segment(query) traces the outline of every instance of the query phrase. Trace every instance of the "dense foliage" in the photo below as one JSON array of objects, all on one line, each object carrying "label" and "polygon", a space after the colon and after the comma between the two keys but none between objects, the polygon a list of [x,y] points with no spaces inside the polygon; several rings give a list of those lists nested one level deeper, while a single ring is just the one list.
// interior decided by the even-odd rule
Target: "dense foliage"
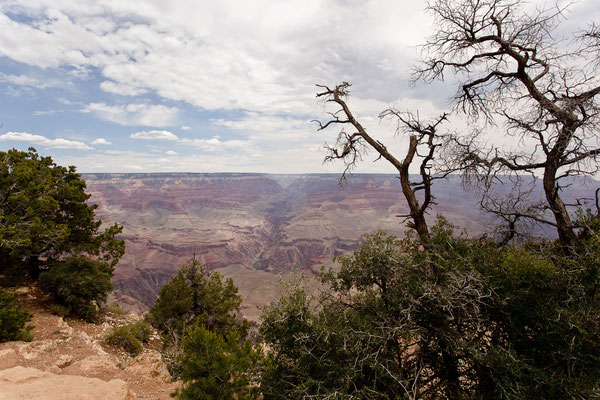
[{"label": "dense foliage", "polygon": [[243,335],[247,330],[247,323],[238,321],[237,316],[240,310],[241,298],[238,294],[238,290],[231,279],[224,280],[218,272],[209,273],[198,260],[193,259],[181,267],[178,273],[165,285],[160,290],[158,299],[148,313],[148,320],[156,327],[162,331],[171,333],[178,336],[184,335],[188,328],[203,325],[213,331],[219,331],[240,330]]},{"label": "dense foliage", "polygon": [[158,300],[150,310],[147,317],[150,322],[162,332],[165,358],[173,376],[182,378],[183,386],[177,390],[176,397],[183,399],[251,399],[256,389],[254,384],[257,362],[260,358],[260,350],[254,348],[248,337],[249,323],[238,318],[241,301],[237,288],[231,279],[224,280],[218,272],[209,273],[197,260],[194,259],[181,267],[180,271],[160,291]]},{"label": "dense foliage", "polygon": [[57,306],[66,313],[76,315],[89,320],[94,319],[98,310],[112,289],[111,279],[114,267],[124,252],[124,241],[114,238],[123,229],[116,224],[100,232],[101,221],[95,219],[96,206],[85,203],[91,196],[85,193],[85,183],[75,171],[75,167],[65,168],[54,163],[50,157],[40,157],[33,148],[26,152],[13,149],[6,152],[0,152],[0,283],[9,284],[40,281],[41,287],[49,293]]},{"label": "dense foliage", "polygon": [[124,252],[124,242],[114,238],[123,229],[116,224],[99,233],[100,221],[95,219],[94,211],[97,206],[85,204],[90,196],[84,192],[86,184],[75,171],[75,167],[65,168],[54,163],[50,157],[40,157],[33,148],[26,152],[13,149],[6,152],[0,152],[0,274],[4,275],[5,280],[37,279],[40,273],[71,254],[88,254],[111,266],[115,265]]},{"label": "dense foliage", "polygon": [[12,294],[0,288],[0,343],[13,340],[23,340],[28,338],[31,327],[25,327],[25,325],[32,317],[30,313],[21,309],[20,305],[16,302],[17,294]]},{"label": "dense foliage", "polygon": [[321,279],[330,286],[319,299],[312,299],[301,286],[291,290],[264,312],[261,332],[271,353],[260,381],[265,399],[334,398],[338,399],[463,398],[510,399],[565,398],[592,398],[600,393],[600,304],[598,294],[598,252],[600,225],[595,217],[589,215],[584,218],[589,223],[577,253],[567,256],[553,243],[537,243],[517,249],[457,235],[443,219],[432,229],[431,242],[426,248],[411,239],[398,240],[381,232],[367,237],[366,241],[352,256],[340,258],[341,270],[324,274]]},{"label": "dense foliage", "polygon": [[181,359],[181,379],[186,384],[177,390],[176,394],[179,399],[200,400],[226,400],[234,398],[240,400],[252,400],[258,398],[258,387],[255,382],[262,355],[260,347],[255,347],[252,343],[241,336],[239,331],[235,330],[224,333],[209,330],[202,324],[191,330],[184,341]]},{"label": "dense foliage", "polygon": [[42,273],[39,279],[41,288],[49,293],[54,303],[58,304],[65,308],[66,314],[75,315],[89,321],[95,320],[102,305],[106,303],[106,298],[113,288],[111,281],[113,268],[103,262],[84,256],[73,256],[61,261],[55,262],[52,268]]},{"label": "dense foliage", "polygon": [[[458,131],[442,133],[436,130],[447,114],[426,122],[416,113],[387,109],[379,115],[397,122],[397,132],[410,134],[406,157],[398,157],[364,128],[351,112],[347,102],[351,85],[347,81],[333,87],[319,85],[317,96],[335,107],[317,129],[340,128],[335,145],[327,146],[325,161],[341,160],[344,164],[343,180],[370,148],[396,168],[409,211],[405,216],[420,238],[399,240],[381,232],[369,237],[353,256],[340,258],[341,268],[321,276],[328,287],[320,298],[312,298],[299,286],[266,309],[261,332],[272,351],[260,385],[266,399],[439,399],[577,399],[600,398],[600,307],[598,295],[599,274],[600,188],[595,192],[595,214],[573,211],[594,198],[564,202],[572,177],[598,175],[598,106],[600,87],[596,72],[600,38],[597,23],[574,34],[568,46],[553,35],[570,5],[528,7],[511,0],[430,0],[426,8],[433,16],[433,31],[421,48],[422,60],[413,69],[413,78],[430,82],[454,74],[458,86],[453,109],[469,118],[470,126]],[[476,183],[481,190],[481,208],[496,215],[504,226],[497,227],[498,242],[457,236],[443,220],[430,230],[424,215],[433,201],[432,181],[459,172],[466,182]],[[527,242],[527,230],[538,223],[556,227],[557,241]],[[491,124],[515,139],[514,146],[487,136]],[[418,180],[410,180],[409,170],[417,171],[414,160],[421,160]],[[523,234],[520,246],[506,245]]]},{"label": "dense foliage", "polygon": [[109,344],[120,348],[127,352],[134,357],[140,354],[143,350],[143,343],[147,343],[150,339],[151,329],[150,325],[144,321],[140,321],[136,323],[122,326],[115,328],[106,338],[106,342]]}]

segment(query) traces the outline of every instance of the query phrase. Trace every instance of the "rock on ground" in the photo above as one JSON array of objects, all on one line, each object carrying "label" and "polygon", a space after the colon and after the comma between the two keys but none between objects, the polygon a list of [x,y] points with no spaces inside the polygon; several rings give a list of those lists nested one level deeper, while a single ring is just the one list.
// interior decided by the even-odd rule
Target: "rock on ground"
[{"label": "rock on ground", "polygon": [[[66,375],[58,375],[33,368],[27,368],[19,366],[0,371],[0,400],[103,400],[130,400],[135,399],[124,380],[116,379],[108,381],[80,376]],[[48,388],[60,388],[60,390],[49,391]]]},{"label": "rock on ground", "polygon": [[[178,387],[178,383],[172,382],[159,351],[161,344],[158,336],[151,334],[151,341],[145,345],[142,353],[136,357],[132,357],[121,349],[107,345],[105,338],[116,327],[137,322],[141,317],[106,314],[102,323],[92,324],[71,318],[64,318],[51,314],[48,309],[45,295],[34,288],[26,289],[18,300],[34,315],[31,323],[34,327],[32,342],[15,341],[0,343],[0,371],[9,370],[17,366],[49,373],[59,376],[78,376],[84,378],[95,378],[97,382],[124,382],[134,398],[138,400],[171,400],[170,394]],[[48,383],[43,385],[44,392],[37,399],[63,399],[63,392],[68,383]],[[0,400],[37,398],[26,392],[6,392],[5,383],[0,379]],[[97,393],[85,391],[64,399],[91,399],[83,396]]]}]

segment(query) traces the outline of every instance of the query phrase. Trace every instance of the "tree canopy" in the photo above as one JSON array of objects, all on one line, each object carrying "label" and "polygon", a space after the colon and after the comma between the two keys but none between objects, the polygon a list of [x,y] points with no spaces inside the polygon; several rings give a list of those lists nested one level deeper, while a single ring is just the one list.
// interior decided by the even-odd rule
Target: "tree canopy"
[{"label": "tree canopy", "polygon": [[[478,399],[599,398],[600,388],[600,326],[599,267],[600,209],[597,189],[594,210],[582,208],[584,198],[571,205],[561,199],[571,176],[593,176],[598,172],[600,89],[597,70],[599,41],[597,24],[575,34],[568,45],[554,38],[553,31],[564,16],[565,8],[557,7],[529,9],[512,0],[431,0],[427,9],[434,15],[433,33],[421,49],[423,58],[415,70],[415,79],[430,82],[451,75],[459,82],[453,110],[470,122],[466,132],[436,132],[445,115],[423,123],[412,113],[388,109],[379,118],[396,118],[400,131],[411,135],[405,159],[398,159],[355,118],[347,102],[350,84],[320,85],[318,96],[336,107],[319,126],[319,131],[335,125],[341,128],[335,145],[328,145],[325,161],[342,160],[345,166],[342,178],[354,168],[369,148],[397,169],[403,193],[409,205],[409,227],[416,229],[419,237],[399,239],[381,232],[366,236],[363,244],[351,255],[338,257],[340,267],[321,274],[325,288],[320,295],[312,295],[304,286],[292,287],[264,311],[260,332],[269,351],[260,386],[264,399]],[[474,239],[459,233],[443,218],[429,228],[424,215],[436,195],[431,181],[452,172],[461,172],[466,181],[481,183],[483,208],[500,216],[508,228],[504,236]],[[510,242],[516,235],[517,225],[524,220],[554,226],[559,240]],[[494,143],[487,147],[481,138],[489,127],[500,127],[522,147],[515,151]],[[496,197],[494,184],[510,182],[513,193],[504,199]],[[544,198],[536,203],[530,196],[539,174]],[[420,177],[414,182],[407,172],[412,162],[420,159]]]},{"label": "tree canopy", "polygon": [[201,325],[212,331],[225,331],[241,329],[244,336],[248,328],[237,319],[240,310],[241,300],[237,288],[231,279],[224,280],[218,272],[208,272],[198,260],[192,259],[181,267],[177,274],[166,284],[161,288],[157,301],[149,311],[147,318],[155,327],[166,333],[172,333],[182,337],[189,328]]},{"label": "tree canopy", "polygon": [[26,323],[31,320],[32,316],[28,311],[22,310],[20,305],[16,300],[18,296],[15,294],[10,293],[0,288],[0,343],[13,340],[25,340],[30,339],[30,331],[34,328],[30,327],[25,327]]},{"label": "tree canopy", "polygon": [[116,264],[125,251],[124,242],[115,238],[123,229],[116,224],[100,232],[101,221],[95,218],[96,205],[86,204],[90,197],[85,191],[86,185],[74,167],[67,168],[58,165],[49,157],[40,157],[32,147],[27,152],[14,149],[0,153],[0,283],[8,284],[40,281],[42,289],[49,293],[56,306],[56,310],[91,320],[96,317],[99,308],[105,301],[112,288],[111,278]]},{"label": "tree canopy", "polygon": [[[429,82],[451,76],[459,88],[452,102],[453,112],[465,118],[469,124],[464,130],[439,133],[436,128],[448,113],[428,123],[415,118],[416,113],[390,109],[382,112],[380,118],[396,118],[400,131],[410,133],[409,149],[404,160],[396,158],[372,133],[368,133],[352,113],[347,103],[350,84],[345,82],[334,87],[318,85],[322,90],[317,95],[340,108],[329,114],[330,120],[319,124],[319,130],[334,126],[342,126],[335,146],[327,146],[326,161],[341,159],[346,164],[343,176],[354,167],[368,149],[375,150],[379,159],[385,159],[398,170],[403,192],[409,206],[410,225],[426,241],[428,231],[424,215],[435,196],[431,188],[432,180],[454,172],[460,172],[467,182],[477,182],[481,188],[483,209],[495,213],[506,225],[503,241],[507,242],[521,233],[518,227],[544,224],[554,227],[566,252],[576,244],[579,227],[573,220],[573,213],[586,199],[581,198],[570,204],[563,200],[564,192],[572,182],[571,176],[594,176],[598,171],[599,139],[600,81],[597,74],[599,41],[598,26],[593,24],[576,32],[567,41],[552,34],[565,18],[569,5],[531,8],[512,0],[431,0],[426,8],[433,17],[433,32],[421,47],[421,60],[414,68],[414,80]],[[492,127],[513,138],[515,147],[485,135]],[[413,183],[406,172],[414,159],[421,159],[420,178]],[[515,187],[507,197],[497,189],[508,178]],[[538,200],[532,195],[539,176],[544,197]],[[348,126],[355,131],[344,131]],[[415,197],[418,190],[423,196]]]},{"label": "tree canopy", "polygon": [[114,237],[123,229],[116,224],[100,232],[101,221],[95,218],[96,205],[90,205],[86,203],[90,196],[85,193],[86,185],[74,167],[67,168],[58,165],[49,157],[42,157],[31,147],[27,152],[12,149],[5,152],[0,152],[0,272],[4,277],[37,279],[41,272],[69,256],[77,254],[94,257],[113,267],[124,253],[124,242]]},{"label": "tree canopy", "polygon": [[596,257],[591,255],[598,243],[597,219],[584,217],[579,223],[592,223],[588,235],[573,255],[565,256],[558,247],[545,243],[522,248],[498,247],[493,243],[460,236],[444,219],[433,226],[428,247],[424,248],[418,239],[398,239],[381,232],[366,237],[365,243],[352,255],[340,257],[341,269],[321,275],[327,287],[320,296],[313,297],[301,286],[292,288],[265,310],[260,331],[270,351],[260,386],[265,399],[440,399],[486,398],[491,399],[589,398],[598,394],[600,378],[600,298],[596,291],[599,279]]},{"label": "tree canopy", "polygon": [[249,323],[239,315],[241,302],[238,290],[231,279],[224,279],[218,272],[210,272],[195,258],[180,268],[179,272],[160,291],[158,299],[147,315],[147,319],[162,332],[163,340],[163,353],[173,376],[182,379],[183,385],[173,394],[180,399],[255,399],[257,392],[256,378],[262,355],[261,347],[255,347],[248,335]]}]

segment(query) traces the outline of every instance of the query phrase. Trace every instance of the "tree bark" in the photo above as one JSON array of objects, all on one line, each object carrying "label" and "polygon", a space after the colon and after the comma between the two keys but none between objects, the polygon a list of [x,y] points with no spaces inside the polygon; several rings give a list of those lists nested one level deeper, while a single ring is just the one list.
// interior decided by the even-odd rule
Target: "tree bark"
[{"label": "tree bark", "polygon": [[558,168],[558,160],[549,159],[545,166],[543,180],[543,186],[547,202],[555,218],[559,240],[567,249],[573,247],[576,243],[577,237],[573,229],[570,217],[567,209],[558,192],[558,188],[556,184],[556,175]]},{"label": "tree bark", "polygon": [[401,165],[397,166],[400,177],[402,191],[407,201],[412,219],[412,225],[410,226],[416,230],[422,242],[427,242],[429,238],[429,233],[425,217],[411,184],[409,177],[409,167],[413,160],[417,150],[418,141],[416,135],[411,135],[407,155]]}]

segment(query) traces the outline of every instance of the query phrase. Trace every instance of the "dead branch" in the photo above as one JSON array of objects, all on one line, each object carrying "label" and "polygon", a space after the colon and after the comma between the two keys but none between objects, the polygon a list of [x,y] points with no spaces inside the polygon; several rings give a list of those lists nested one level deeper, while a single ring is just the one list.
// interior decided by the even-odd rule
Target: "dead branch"
[{"label": "dead branch", "polygon": [[[441,144],[435,142],[438,138],[437,129],[440,124],[448,118],[446,113],[429,123],[423,123],[419,120],[418,116],[408,112],[404,113],[394,109],[385,110],[379,115],[380,119],[395,119],[397,123],[397,133],[409,133],[409,147],[405,158],[400,160],[390,153],[382,142],[371,137],[353,115],[346,102],[351,84],[344,82],[332,88],[324,85],[316,85],[323,90],[317,94],[317,98],[323,98],[326,103],[335,103],[339,108],[335,113],[329,113],[330,119],[324,122],[316,121],[319,125],[318,130],[324,130],[333,125],[342,125],[342,129],[338,135],[335,146],[324,145],[328,153],[323,161],[343,160],[345,168],[340,178],[342,182],[346,179],[346,175],[352,171],[365,153],[368,148],[375,150],[378,155],[377,161],[382,158],[386,160],[398,170],[403,194],[407,201],[410,213],[406,216],[412,220],[406,226],[416,230],[422,241],[427,242],[429,234],[425,216],[434,199],[431,193],[432,181],[441,176],[434,176],[431,172],[436,150]],[[409,169],[416,157],[421,160],[419,168],[421,182],[414,182],[410,180]],[[423,191],[423,198],[420,203],[416,195],[416,191]],[[343,129],[348,125],[356,131],[350,134]],[[423,154],[418,153],[421,146],[426,150]]]},{"label": "dead branch", "polygon": [[558,6],[527,13],[522,10],[517,1],[503,0],[433,0],[427,8],[435,17],[435,31],[423,47],[423,61],[414,69],[414,78],[429,81],[444,78],[445,73],[451,72],[459,79],[458,91],[455,97],[455,107],[474,121],[483,117],[484,122],[506,127],[507,133],[535,143],[533,149],[518,153],[503,150],[500,146],[482,149],[470,138],[455,139],[452,144],[456,155],[461,157],[456,164],[468,175],[490,183],[503,174],[541,173],[546,205],[551,212],[562,244],[570,248],[577,239],[569,212],[560,195],[561,180],[564,176],[593,174],[598,170],[597,159],[600,152],[597,142],[600,132],[599,104],[600,82],[590,61],[597,60],[600,41],[597,26],[593,25],[578,37],[585,42],[587,51],[582,51],[582,47],[572,50],[561,50],[551,33],[563,18],[566,8]]}]

